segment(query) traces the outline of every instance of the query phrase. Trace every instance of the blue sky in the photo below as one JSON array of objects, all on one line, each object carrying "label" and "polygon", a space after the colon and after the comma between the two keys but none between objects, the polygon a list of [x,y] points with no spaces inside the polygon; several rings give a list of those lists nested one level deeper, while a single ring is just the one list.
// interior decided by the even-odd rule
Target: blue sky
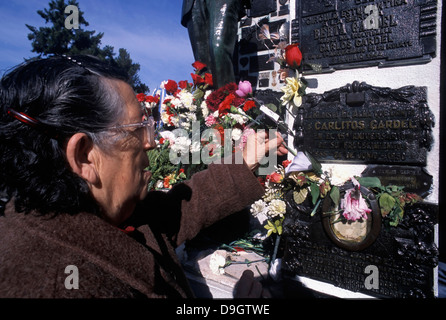
[{"label": "blue sky", "polygon": [[[193,70],[192,64],[194,60],[188,36],[187,31],[180,23],[182,0],[78,0],[80,10],[84,12],[84,17],[89,24],[85,29],[104,33],[101,46],[112,45],[116,54],[121,47],[128,50],[133,61],[141,64],[140,79],[149,86],[151,90],[159,86],[161,81],[170,79],[178,81],[183,80],[191,80],[190,74]],[[0,34],[0,75],[8,69],[22,62],[24,58],[32,57],[37,54],[31,52],[31,42],[26,38],[29,31],[24,24],[39,27],[44,26],[45,22],[36,12],[48,7],[49,0],[0,0],[0,19],[2,26]]]}]

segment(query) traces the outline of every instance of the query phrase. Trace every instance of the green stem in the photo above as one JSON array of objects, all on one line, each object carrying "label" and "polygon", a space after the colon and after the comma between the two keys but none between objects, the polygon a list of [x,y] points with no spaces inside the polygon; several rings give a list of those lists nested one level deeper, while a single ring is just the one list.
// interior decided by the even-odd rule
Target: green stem
[{"label": "green stem", "polygon": [[276,258],[278,250],[281,237],[278,233],[276,239],[273,253],[270,263],[270,267],[271,269],[271,264]]}]

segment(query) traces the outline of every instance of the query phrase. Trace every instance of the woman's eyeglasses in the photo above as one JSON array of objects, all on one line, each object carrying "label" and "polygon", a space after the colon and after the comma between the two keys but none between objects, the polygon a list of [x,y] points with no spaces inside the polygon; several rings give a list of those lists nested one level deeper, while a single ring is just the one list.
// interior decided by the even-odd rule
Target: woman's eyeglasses
[{"label": "woman's eyeglasses", "polygon": [[[46,125],[22,112],[19,112],[11,108],[7,108],[7,114],[25,124],[32,127],[42,130],[46,134],[53,138],[58,138],[59,134],[56,129],[55,129],[50,126]],[[150,116],[145,120],[139,123],[127,124],[120,125],[112,127],[105,130],[110,130],[117,129],[134,127],[139,128],[145,128],[145,132],[147,140],[151,146],[155,144],[155,122],[154,118]]]},{"label": "woman's eyeglasses", "polygon": [[149,144],[153,145],[155,142],[155,122],[154,118],[151,116],[145,120],[139,123],[127,124],[120,125],[109,128],[112,129],[118,129],[135,127],[138,128],[145,128],[145,133]]}]

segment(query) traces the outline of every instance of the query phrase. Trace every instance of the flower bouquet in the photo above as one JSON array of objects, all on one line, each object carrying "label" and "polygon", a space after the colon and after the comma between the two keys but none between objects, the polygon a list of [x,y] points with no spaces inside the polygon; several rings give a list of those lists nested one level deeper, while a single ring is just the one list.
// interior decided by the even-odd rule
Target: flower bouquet
[{"label": "flower bouquet", "polygon": [[212,90],[212,75],[206,72],[207,66],[198,61],[192,64],[195,70],[191,75],[193,82],[168,80],[162,83],[161,88],[157,93],[151,96],[141,94],[137,95],[139,101],[148,114],[154,114],[159,113],[156,132],[157,148],[148,152],[152,180],[149,185],[149,189],[170,189],[174,184],[189,179],[193,174],[206,168],[208,164],[243,149],[248,137],[260,123],[254,119],[261,113],[255,100],[252,96],[252,87],[248,81],[242,81],[238,84],[230,83],[216,90]]}]

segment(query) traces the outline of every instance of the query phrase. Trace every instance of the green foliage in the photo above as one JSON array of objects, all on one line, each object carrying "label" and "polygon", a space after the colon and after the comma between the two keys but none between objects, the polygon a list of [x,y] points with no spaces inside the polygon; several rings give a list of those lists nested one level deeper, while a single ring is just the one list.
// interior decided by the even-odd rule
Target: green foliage
[{"label": "green foliage", "polygon": [[383,186],[378,177],[357,177],[358,182],[363,186],[373,190],[375,190],[377,200],[381,211],[381,215],[385,218],[383,223],[396,228],[404,216],[404,208],[406,204],[411,204],[422,200],[422,198],[415,194],[403,192],[404,187],[392,185],[388,186]]},{"label": "green foliage", "polygon": [[149,160],[150,166],[149,164],[149,169],[152,174],[152,178],[149,184],[149,190],[154,188],[157,180],[163,180],[167,175],[171,174],[177,170],[177,166],[171,163],[169,156],[170,150],[168,147],[168,141],[166,143],[160,146],[156,149],[149,150],[147,153]]},{"label": "green foliage", "polygon": [[340,201],[340,191],[338,187],[336,186],[332,186],[330,194],[330,198],[331,198],[336,208],[339,205]]},{"label": "green foliage", "polygon": [[[37,53],[39,57],[46,56],[53,54],[64,54],[69,55],[82,54],[93,55],[110,64],[122,68],[128,75],[129,82],[135,91],[144,93],[149,91],[149,87],[140,81],[138,74],[141,66],[137,63],[133,63],[127,50],[120,48],[117,58],[113,47],[108,45],[101,48],[101,41],[104,33],[96,33],[96,31],[90,31],[83,29],[90,24],[83,17],[84,12],[80,10],[78,1],[74,0],[68,0],[67,4],[65,0],[50,0],[49,7],[36,12],[42,17],[49,26],[39,27],[39,28],[26,24],[26,27],[32,32],[28,34],[28,38],[31,42],[33,52]],[[79,29],[69,29],[65,27],[65,19],[69,15],[65,14],[65,8],[69,5],[75,5],[79,10]]]}]

